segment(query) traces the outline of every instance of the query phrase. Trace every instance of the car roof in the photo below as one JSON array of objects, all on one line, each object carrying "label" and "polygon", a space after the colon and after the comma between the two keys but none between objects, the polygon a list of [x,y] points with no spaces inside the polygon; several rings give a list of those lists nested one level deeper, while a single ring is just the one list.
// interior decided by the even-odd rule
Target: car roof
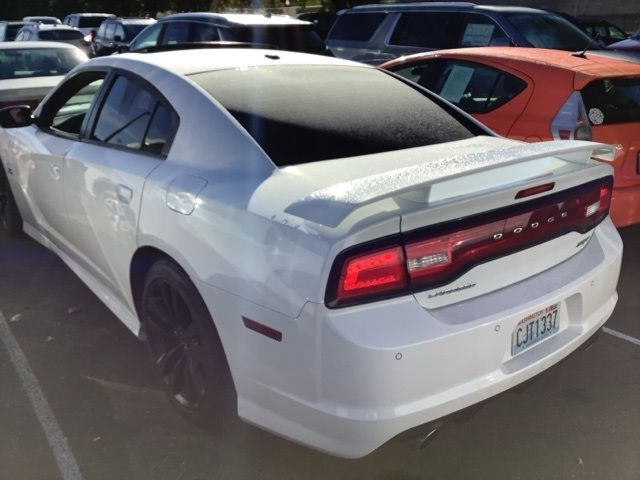
[{"label": "car roof", "polygon": [[209,22],[214,22],[223,26],[238,26],[261,25],[309,25],[309,22],[304,21],[285,15],[240,14],[221,14],[209,12],[191,12],[189,13],[178,13],[169,15],[158,20],[160,21],[179,20],[177,19],[190,20],[199,20]]},{"label": "car roof", "polygon": [[74,45],[68,43],[49,41],[21,41],[17,42],[0,42],[0,50],[19,50],[36,48],[39,49],[47,48],[68,49],[77,49]]},{"label": "car roof", "polygon": [[115,14],[105,13],[93,13],[84,12],[80,13],[72,13],[67,15],[67,17],[72,16],[79,16],[81,17],[92,16],[115,17]]},{"label": "car roof", "polygon": [[112,22],[110,23],[116,22],[124,24],[143,24],[147,23],[151,24],[156,22],[156,20],[152,18],[138,17],[128,17],[126,18],[110,18],[104,21],[107,22]]},{"label": "car roof", "polygon": [[364,68],[375,68],[362,64],[332,57],[277,50],[253,49],[211,49],[179,50],[166,52],[146,53],[126,53],[115,56],[99,57],[87,62],[86,67],[96,65],[125,66],[127,62],[132,61],[145,63],[183,75],[187,75],[211,71],[228,69],[278,65],[317,65],[321,66],[330,65],[358,66]]},{"label": "car roof", "polygon": [[358,5],[342,12],[384,11],[387,12],[414,10],[440,10],[444,9],[453,10],[461,10],[465,11],[472,10],[490,11],[516,13],[551,14],[542,10],[533,8],[516,6],[503,6],[479,5],[468,2],[417,2],[415,3],[380,4]]},{"label": "car roof", "polygon": [[30,23],[31,22],[23,21],[0,21],[0,23],[4,23],[10,25],[26,25]]},{"label": "car roof", "polygon": [[576,72],[576,88],[580,88],[595,78],[608,78],[618,76],[640,76],[640,64],[591,52],[587,52],[584,57],[573,55],[568,51],[523,47],[475,47],[470,48],[434,51],[403,57],[405,60],[445,56],[449,58],[457,58],[471,60],[475,59],[479,60],[483,58],[490,59],[518,68],[517,63],[521,68],[527,65],[536,66],[542,65],[570,72]]}]

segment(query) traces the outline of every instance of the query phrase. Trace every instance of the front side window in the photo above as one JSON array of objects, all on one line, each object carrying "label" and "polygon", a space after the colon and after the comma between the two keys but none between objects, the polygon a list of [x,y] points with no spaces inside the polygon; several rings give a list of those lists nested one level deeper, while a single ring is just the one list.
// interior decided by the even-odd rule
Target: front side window
[{"label": "front side window", "polygon": [[114,37],[115,25],[114,23],[109,23],[106,29],[106,33],[105,35],[107,40],[112,41]]},{"label": "front side window", "polygon": [[140,149],[142,144],[147,126],[156,105],[156,100],[154,96],[136,82],[124,76],[118,76],[113,83],[98,115],[92,138],[105,143],[122,146],[134,149]]},{"label": "front side window", "polygon": [[157,23],[148,27],[142,31],[140,33],[132,42],[130,46],[130,51],[151,47],[157,44],[161,28],[163,24],[161,23]]},{"label": "front side window", "polygon": [[122,25],[116,23],[113,37],[115,41],[123,41],[125,37],[124,29],[123,29]]},{"label": "front side window", "polygon": [[507,46],[511,44],[510,40],[501,27],[494,22],[491,18],[484,15],[474,14],[467,14],[465,18],[459,43],[459,47],[499,46]]},{"label": "front side window", "polygon": [[53,96],[42,107],[37,123],[40,127],[49,128],[55,132],[79,137],[82,125],[86,116],[97,96],[106,74],[98,71],[85,73],[74,76],[61,85]]},{"label": "front side window", "polygon": [[189,30],[190,26],[189,22],[168,22],[167,24],[161,40],[161,44],[174,44],[187,43],[189,40]]},{"label": "front side window", "polygon": [[444,60],[437,76],[433,75],[433,71],[423,71],[418,83],[444,98],[468,113],[486,113],[508,102],[526,87],[526,82],[508,73],[488,66],[473,62],[454,60]]},{"label": "front side window", "polygon": [[391,45],[417,47],[435,49],[443,49],[456,47],[460,36],[461,28],[464,14],[452,12],[407,12],[402,14],[396,25],[390,40]]},{"label": "front side window", "polygon": [[216,26],[212,24],[202,23],[191,23],[191,30],[189,38],[191,42],[203,42],[214,41],[219,40],[219,36],[218,31]]}]

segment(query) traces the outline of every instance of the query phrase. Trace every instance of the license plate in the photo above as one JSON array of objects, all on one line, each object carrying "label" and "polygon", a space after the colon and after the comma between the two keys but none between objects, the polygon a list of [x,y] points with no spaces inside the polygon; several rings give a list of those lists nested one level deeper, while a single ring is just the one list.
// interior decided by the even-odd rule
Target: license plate
[{"label": "license plate", "polygon": [[512,333],[511,348],[512,355],[515,355],[531,347],[541,341],[553,335],[559,331],[559,308],[560,304],[556,303],[527,316],[519,322]]}]

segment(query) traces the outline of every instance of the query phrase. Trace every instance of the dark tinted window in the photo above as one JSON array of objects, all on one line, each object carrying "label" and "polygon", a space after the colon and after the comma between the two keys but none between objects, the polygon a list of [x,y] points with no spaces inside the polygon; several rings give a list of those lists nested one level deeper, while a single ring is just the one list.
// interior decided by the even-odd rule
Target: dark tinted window
[{"label": "dark tinted window", "polygon": [[98,28],[103,21],[110,17],[100,16],[81,16],[78,20],[78,28]]},{"label": "dark tinted window", "polygon": [[126,24],[123,25],[125,33],[124,39],[131,40],[135,38],[141,31],[150,24]]},{"label": "dark tinted window", "polygon": [[14,40],[18,32],[23,25],[24,24],[8,24],[6,28],[6,31],[5,36],[6,34],[5,40],[8,41]]},{"label": "dark tinted window", "polygon": [[510,40],[501,28],[490,18],[484,15],[474,14],[467,14],[465,18],[459,42],[459,47],[492,46],[507,46],[511,44]]},{"label": "dark tinted window", "polygon": [[484,113],[503,105],[526,87],[526,83],[517,77],[497,69],[473,62],[453,60],[443,60],[437,75],[427,71],[422,74],[419,83],[469,113]]},{"label": "dark tinted window", "polygon": [[566,20],[558,16],[547,14],[513,13],[505,13],[509,20],[526,40],[534,47],[565,50],[572,51],[579,51],[585,48],[589,43],[591,39],[587,34]]},{"label": "dark tinted window", "polygon": [[330,33],[329,38],[333,40],[367,41],[371,38],[386,16],[386,13],[370,13],[344,14],[339,16]]},{"label": "dark tinted window", "polygon": [[194,42],[203,42],[219,40],[219,37],[217,28],[215,25],[204,23],[192,23],[191,26],[190,37],[189,41]]},{"label": "dark tinted window", "polygon": [[460,36],[462,22],[464,14],[460,13],[444,12],[408,12],[402,14],[390,39],[390,43],[396,45],[421,47],[438,49],[443,48],[451,48],[456,47]]},{"label": "dark tinted window", "polygon": [[640,77],[630,79],[618,79],[593,81],[583,88],[581,92],[587,113],[592,125],[602,125],[631,122],[640,122]]},{"label": "dark tinted window", "polygon": [[153,95],[133,81],[123,76],[119,76],[112,85],[100,111],[92,138],[106,143],[124,146],[136,149],[141,147],[147,125],[155,108],[156,101]]},{"label": "dark tinted window", "polygon": [[177,126],[177,120],[170,110],[158,102],[155,112],[153,114],[145,139],[143,149],[152,153],[160,154],[164,154],[168,153],[173,134]]},{"label": "dark tinted window", "polygon": [[189,42],[189,35],[190,23],[188,22],[178,21],[180,22],[167,22],[166,27],[163,34],[161,42],[163,44],[167,44],[184,43]]},{"label": "dark tinted window", "polygon": [[78,40],[83,38],[83,34],[79,31],[73,30],[44,30],[39,32],[39,38],[42,40],[60,41],[67,40]]},{"label": "dark tinted window", "polygon": [[284,26],[258,26],[236,27],[223,31],[226,40],[230,40],[244,42],[261,44],[284,50],[307,52],[317,52],[324,51],[325,47],[323,42],[311,26],[307,26],[286,25]]},{"label": "dark tinted window", "polygon": [[411,86],[379,70],[359,67],[333,66],[281,66],[277,67],[258,67],[245,71],[225,70],[194,74],[189,77],[200,85],[225,107],[254,138],[277,165],[287,165],[382,152],[469,138],[474,134],[452,115]]}]

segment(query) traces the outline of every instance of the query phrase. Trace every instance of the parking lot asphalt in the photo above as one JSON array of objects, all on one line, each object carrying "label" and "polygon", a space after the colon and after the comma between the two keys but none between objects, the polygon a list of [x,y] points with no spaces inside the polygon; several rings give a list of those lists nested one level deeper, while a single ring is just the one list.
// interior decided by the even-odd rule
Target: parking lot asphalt
[{"label": "parking lot asphalt", "polygon": [[[361,460],[338,459],[295,445],[238,421],[218,432],[205,431],[183,420],[168,403],[149,364],[145,345],[134,337],[57,257],[29,239],[13,239],[0,235],[0,309],[7,332],[26,359],[26,366],[36,379],[44,401],[59,429],[47,430],[15,364],[15,351],[0,342],[0,478],[12,479],[262,479],[347,479],[404,480],[431,479],[558,479],[637,480],[640,476],[640,345],[605,333],[588,351],[578,353],[547,372],[521,393],[509,392],[492,401],[465,422],[448,424],[422,451],[411,441],[392,441]],[[640,225],[621,230],[625,246],[618,305],[606,327],[636,339],[640,337],[640,293],[637,284],[640,274]],[[61,465],[51,445],[60,440],[79,468],[80,478]]]}]

